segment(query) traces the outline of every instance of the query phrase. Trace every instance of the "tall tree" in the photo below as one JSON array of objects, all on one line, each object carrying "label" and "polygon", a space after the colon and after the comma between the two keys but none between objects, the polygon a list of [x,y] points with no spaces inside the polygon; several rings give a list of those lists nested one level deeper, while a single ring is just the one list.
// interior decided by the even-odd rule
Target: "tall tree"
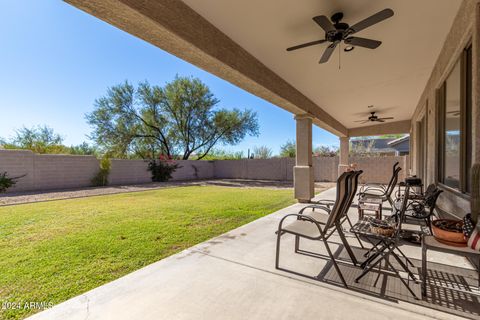
[{"label": "tall tree", "polygon": [[68,153],[68,148],[63,145],[63,137],[55,132],[53,129],[45,125],[41,126],[37,126],[29,128],[24,127],[16,131],[16,135],[9,144],[6,145],[7,148],[27,149],[37,153]]},{"label": "tall tree", "polygon": [[296,154],[296,145],[295,141],[288,141],[280,147],[280,156],[282,157],[295,158]]},{"label": "tall tree", "polygon": [[239,143],[247,135],[258,136],[258,122],[256,113],[249,110],[242,111],[238,109],[229,110],[222,108],[218,108],[219,101],[214,96],[206,85],[196,78],[177,77],[163,87],[151,85],[147,82],[140,83],[136,89],[128,82],[109,88],[106,95],[96,100],[94,111],[86,115],[87,122],[94,128],[91,137],[101,147],[115,156],[126,157],[132,154],[144,158],[155,158],[160,154],[175,158],[186,159],[194,155],[199,159],[205,157],[216,144],[233,145]]},{"label": "tall tree", "polygon": [[91,145],[86,142],[84,142],[78,145],[73,145],[69,147],[70,153],[70,154],[75,155],[98,155],[99,153],[96,147]]}]

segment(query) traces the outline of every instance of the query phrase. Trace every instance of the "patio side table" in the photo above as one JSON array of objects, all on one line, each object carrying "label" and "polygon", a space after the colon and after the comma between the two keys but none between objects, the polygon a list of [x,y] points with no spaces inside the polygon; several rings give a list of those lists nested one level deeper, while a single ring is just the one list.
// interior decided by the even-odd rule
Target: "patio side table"
[{"label": "patio side table", "polygon": [[378,219],[382,219],[382,201],[381,199],[373,198],[361,198],[358,203],[358,207],[359,219],[360,220],[364,218],[365,211],[371,211],[375,212],[375,217]]},{"label": "patio side table", "polygon": [[472,249],[468,247],[456,247],[447,245],[440,242],[436,240],[433,236],[429,235],[424,235],[422,238],[422,278],[421,293],[422,299],[426,296],[427,264],[427,250],[433,250],[441,252],[459,255],[465,257],[470,257],[474,259],[478,259],[479,265],[477,269],[478,275],[478,285],[480,290],[480,252]]}]

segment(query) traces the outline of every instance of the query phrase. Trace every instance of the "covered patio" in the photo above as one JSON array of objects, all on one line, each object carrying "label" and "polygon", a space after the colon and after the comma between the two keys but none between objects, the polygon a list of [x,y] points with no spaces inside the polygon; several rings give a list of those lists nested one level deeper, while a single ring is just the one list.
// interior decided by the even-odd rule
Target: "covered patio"
[{"label": "covered patio", "polygon": [[[375,269],[358,283],[353,282],[360,270],[347,263],[344,248],[336,235],[329,239],[349,285],[349,290],[342,287],[329,259],[323,259],[324,247],[318,242],[305,241],[301,244],[321,257],[293,252],[294,237],[286,237],[282,243],[282,266],[308,274],[310,279],[275,269],[275,233],[279,220],[288,213],[296,213],[315,198],[312,159],[312,126],[316,125],[338,136],[340,140],[340,173],[349,163],[349,139],[353,137],[403,133],[409,133],[412,151],[409,166],[402,169],[423,179],[423,185],[436,184],[444,191],[439,202],[439,215],[462,217],[469,211],[468,171],[472,163],[480,161],[480,67],[478,60],[480,45],[480,8],[478,0],[368,1],[347,0],[294,2],[290,1],[202,1],[64,0],[72,5],[226,80],[292,113],[296,122],[296,162],[294,168],[295,197],[299,203],[163,260],[36,315],[31,319],[130,319],[140,317],[144,319],[235,319],[348,318],[443,319],[468,318],[479,319],[480,305],[475,269],[465,258],[433,252],[429,254],[427,300],[414,300],[397,279]],[[317,64],[324,48],[312,47],[293,53],[284,50],[290,46],[323,38],[325,34],[311,19],[315,16],[343,12],[348,23],[354,23],[389,6],[396,13],[392,18],[363,32],[362,36],[383,41],[381,46],[374,50],[359,48],[347,53],[341,47],[328,63]],[[449,168],[445,141],[450,132],[457,132],[460,140],[454,165]],[[415,274],[420,270],[421,247],[405,244],[402,249],[415,265]],[[392,119],[384,123],[370,122],[358,123],[372,112]],[[357,257],[363,255],[356,238],[348,237]],[[447,84],[455,82],[459,96],[450,97]],[[332,188],[317,197],[333,199],[336,191]],[[354,222],[358,218],[357,209],[352,207],[348,214]],[[419,283],[411,283],[413,290],[420,291]]]},{"label": "covered patio", "polygon": [[[248,319],[348,319],[354,317],[358,319],[456,319],[466,318],[477,319],[480,315],[480,293],[477,288],[477,275],[471,264],[464,258],[436,252],[429,254],[428,272],[430,276],[428,284],[428,299],[416,301],[401,284],[399,279],[382,272],[374,271],[358,283],[354,283],[354,279],[361,270],[348,263],[348,257],[336,234],[329,241],[349,286],[349,290],[343,287],[329,259],[294,253],[294,236],[285,236],[282,242],[282,253],[281,266],[309,275],[311,279],[274,268],[276,232],[279,220],[287,214],[297,212],[305,205],[296,204],[279,211],[155,263],[31,317],[31,319],[136,319]],[[401,249],[415,264],[415,274],[419,272],[421,250],[419,246],[405,245]],[[325,247],[318,241],[302,241],[301,248],[326,256]],[[362,258],[362,252],[356,239],[349,235],[348,240],[358,258]],[[323,199],[335,199],[335,187],[317,195]],[[349,215],[354,222],[358,217],[357,208],[350,208]],[[414,290],[420,292],[419,284],[411,284]],[[419,226],[410,225],[413,229]]]},{"label": "covered patio", "polygon": [[[340,167],[349,164],[349,139],[353,137],[406,133],[410,134],[411,160],[406,172],[422,177],[426,185],[443,181],[438,171],[441,140],[437,138],[441,129],[441,101],[439,91],[467,47],[473,57],[478,57],[480,20],[478,0],[368,1],[347,0],[331,1],[307,0],[300,4],[290,1],[223,1],[219,0],[197,1],[64,0],[74,6],[152,44],[292,113],[297,122],[295,180],[295,197],[301,202],[308,202],[314,197],[312,157],[312,125],[316,125],[338,136],[340,140]],[[346,52],[346,43],[340,43],[328,62],[319,64],[319,60],[328,44],[323,43],[288,52],[288,47],[325,38],[325,31],[311,18],[322,15],[329,19],[334,13],[343,12],[343,22],[351,25],[387,8],[393,11],[394,15],[359,32],[359,36],[380,41],[381,45],[373,50],[359,46]],[[463,110],[460,119],[471,119],[471,132],[478,137],[480,119],[478,109],[480,88],[478,59],[471,59],[471,101],[454,97],[452,108],[459,108],[458,103],[473,105]],[[445,192],[443,207],[461,209],[460,217],[467,209],[467,202],[454,194]],[[464,158],[480,159],[480,150],[474,142]],[[373,110],[380,117],[393,118],[383,123],[365,121]]]}]

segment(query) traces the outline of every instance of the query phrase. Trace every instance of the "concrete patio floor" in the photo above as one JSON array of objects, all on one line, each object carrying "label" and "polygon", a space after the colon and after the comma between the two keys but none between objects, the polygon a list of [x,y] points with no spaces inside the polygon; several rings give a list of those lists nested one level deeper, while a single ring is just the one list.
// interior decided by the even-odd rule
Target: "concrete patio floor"
[{"label": "concrete patio floor", "polygon": [[[276,231],[279,220],[288,213],[298,212],[304,205],[295,204],[248,224],[162,260],[30,317],[30,319],[83,319],[236,319],[444,319],[479,318],[480,307],[478,291],[472,293],[443,291],[445,302],[437,296],[433,301],[416,301],[392,279],[383,278],[381,287],[373,284],[380,275],[371,274],[360,281],[363,285],[349,289],[341,287],[334,270],[328,260],[293,253],[293,236],[285,235],[282,239],[281,266],[314,276],[318,276],[319,280],[302,277],[274,268]],[[471,265],[461,257],[433,252],[429,254],[429,267],[435,267],[434,273],[450,272],[453,265],[467,283],[476,283],[476,275]],[[420,248],[415,246],[402,246],[402,250],[418,265],[421,254]],[[301,248],[321,253],[326,252],[321,242],[304,241]],[[350,286],[356,273],[350,265],[341,263],[341,268]],[[341,260],[345,253],[337,236],[331,238],[333,250]],[[317,198],[334,198],[336,190],[330,189],[320,194]],[[356,209],[352,208],[348,215],[356,220]],[[358,246],[356,239],[350,236],[348,240],[354,246]],[[371,285],[371,292],[364,292],[365,284]],[[419,284],[413,284],[414,289],[419,293]],[[429,293],[441,291],[429,289]],[[360,251],[356,256],[362,257]]]}]

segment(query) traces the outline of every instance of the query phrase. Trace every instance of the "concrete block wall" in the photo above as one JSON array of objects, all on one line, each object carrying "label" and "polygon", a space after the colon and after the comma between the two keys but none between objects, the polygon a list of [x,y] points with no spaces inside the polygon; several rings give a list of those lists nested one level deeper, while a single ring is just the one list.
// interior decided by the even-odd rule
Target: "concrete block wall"
[{"label": "concrete block wall", "polygon": [[34,189],[42,189],[40,190],[84,187],[91,186],[91,181],[94,176],[99,170],[99,161],[93,156],[50,155],[40,155],[34,154]]},{"label": "concrete block wall", "polygon": [[357,168],[364,171],[360,178],[360,183],[387,183],[390,181],[393,171],[393,164],[398,161],[399,165],[402,169],[399,174],[399,182],[404,180],[408,173],[408,156],[387,156],[383,157],[350,157],[349,162],[357,164]]},{"label": "concrete block wall", "polygon": [[289,158],[274,158],[270,159],[251,159],[229,160],[220,160],[214,161],[214,177],[220,179],[248,179],[271,180],[293,180],[293,167],[295,163],[295,159]]},{"label": "concrete block wall", "polygon": [[338,171],[339,157],[314,157],[313,160],[314,173],[315,181],[321,182],[330,181],[336,181],[338,175]]},{"label": "concrete block wall", "polygon": [[[8,192],[61,189],[91,186],[91,180],[97,173],[99,169],[99,160],[92,156],[52,155],[43,155],[35,154],[29,151],[13,150],[0,150],[0,172],[6,171],[11,177],[27,174]],[[173,174],[172,180],[221,179],[252,179],[288,181],[293,180],[293,168],[296,160],[292,158],[274,158],[272,159],[251,159],[206,161],[184,160],[177,161],[180,167]],[[403,180],[408,171],[408,157],[402,156],[400,157],[350,157],[350,163],[356,163],[364,172],[361,178],[361,182],[368,182],[387,183],[391,176],[393,163],[399,161],[402,169],[399,179]],[[120,185],[139,184],[151,182],[151,173],[147,170],[149,162],[141,160],[112,159],[109,180],[109,185]],[[315,181],[337,181],[339,157],[314,157],[313,162]]]},{"label": "concrete block wall", "polygon": [[[148,161],[142,160],[111,159],[111,170],[109,176],[109,184],[114,185],[118,185],[139,184],[151,182],[151,174],[148,170]],[[172,180],[174,181],[208,179],[214,178],[214,166],[213,161],[180,160],[175,163],[179,164],[179,168],[172,174]]]},{"label": "concrete block wall", "polygon": [[30,151],[16,150],[0,150],[0,172],[6,171],[10,177],[14,177],[24,175],[10,191],[14,192],[19,191],[42,190],[68,188],[83,187],[90,186],[93,176],[98,172],[99,162],[94,156],[49,155],[44,155],[36,154]]},{"label": "concrete block wall", "polygon": [[148,162],[144,160],[111,159],[111,168],[110,173],[108,177],[108,181],[110,185],[118,185],[139,184],[151,182],[151,174],[148,170]]},{"label": "concrete block wall", "polygon": [[175,162],[180,166],[172,175],[172,180],[177,181],[187,180],[210,179],[214,178],[214,161],[206,161],[184,160],[180,160]]},{"label": "concrete block wall", "polygon": [[35,184],[34,173],[34,153],[30,151],[20,151],[0,150],[0,173],[7,172],[9,177],[16,177],[26,175],[18,181],[14,188],[12,188],[9,190],[22,191],[31,190]]}]

